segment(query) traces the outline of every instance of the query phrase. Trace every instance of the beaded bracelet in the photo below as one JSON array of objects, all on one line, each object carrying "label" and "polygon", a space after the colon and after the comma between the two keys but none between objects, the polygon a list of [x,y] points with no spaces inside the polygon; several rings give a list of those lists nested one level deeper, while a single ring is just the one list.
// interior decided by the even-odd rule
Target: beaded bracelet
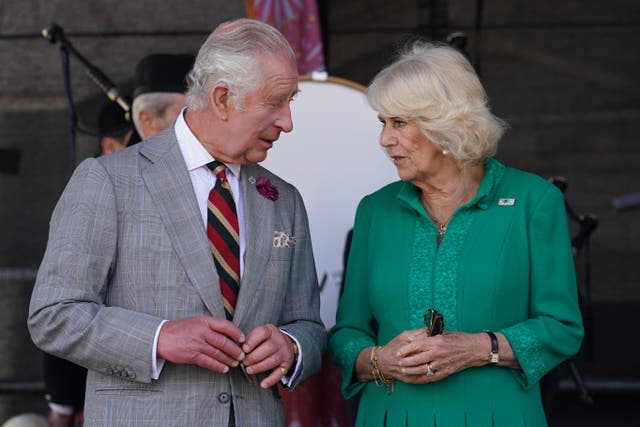
[{"label": "beaded bracelet", "polygon": [[381,387],[383,384],[387,386],[387,390],[388,394],[392,394],[394,390],[394,380],[385,378],[378,366],[378,360],[377,353],[381,346],[373,346],[371,350],[370,359],[369,363],[376,386]]}]

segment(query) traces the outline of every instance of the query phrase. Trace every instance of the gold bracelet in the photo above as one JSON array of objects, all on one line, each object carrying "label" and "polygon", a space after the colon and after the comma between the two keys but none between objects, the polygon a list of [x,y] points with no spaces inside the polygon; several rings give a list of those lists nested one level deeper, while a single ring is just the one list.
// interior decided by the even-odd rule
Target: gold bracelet
[{"label": "gold bracelet", "polygon": [[377,363],[377,347],[373,346],[371,349],[370,359],[369,363],[371,368],[372,374],[374,381],[379,388],[382,384],[381,383],[381,378],[379,370]]},{"label": "gold bracelet", "polygon": [[388,394],[392,394],[394,390],[394,380],[385,378],[379,368],[378,364],[378,360],[377,353],[381,346],[373,346],[371,350],[369,363],[372,371],[372,375],[376,385],[379,387],[383,385],[383,384],[387,386],[387,390]]}]

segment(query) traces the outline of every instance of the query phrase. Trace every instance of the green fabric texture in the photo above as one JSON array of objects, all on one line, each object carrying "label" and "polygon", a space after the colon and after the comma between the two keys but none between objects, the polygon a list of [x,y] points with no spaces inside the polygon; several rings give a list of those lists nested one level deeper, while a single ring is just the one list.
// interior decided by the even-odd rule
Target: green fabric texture
[{"label": "green fabric texture", "polygon": [[[556,187],[536,175],[505,166],[493,158],[486,160],[484,176],[474,199],[457,210],[451,219],[441,243],[437,244],[437,230],[420,203],[418,188],[407,182],[395,182],[364,198],[358,206],[343,295],[339,303],[336,322],[330,333],[329,347],[343,375],[343,393],[347,399],[362,391],[356,426],[546,426],[538,382],[545,373],[578,351],[584,333],[577,298],[577,287],[563,196]],[[430,307],[442,312],[445,319],[445,331],[476,333],[485,330],[500,331],[508,338],[522,368],[518,370],[492,365],[467,369],[435,383],[418,385],[396,382],[394,394],[388,394],[386,387],[377,387],[374,382],[358,383],[353,376],[356,358],[363,348],[373,345],[383,345],[403,331],[423,327],[423,312]]]}]

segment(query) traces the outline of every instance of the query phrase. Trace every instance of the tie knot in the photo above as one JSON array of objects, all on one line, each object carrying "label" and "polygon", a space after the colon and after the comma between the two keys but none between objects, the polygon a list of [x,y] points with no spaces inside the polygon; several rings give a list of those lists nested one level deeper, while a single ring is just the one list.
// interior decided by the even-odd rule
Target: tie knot
[{"label": "tie knot", "polygon": [[208,162],[207,166],[216,176],[217,178],[222,180],[225,181],[226,179],[226,166],[222,163],[218,161],[213,161],[209,163]]}]

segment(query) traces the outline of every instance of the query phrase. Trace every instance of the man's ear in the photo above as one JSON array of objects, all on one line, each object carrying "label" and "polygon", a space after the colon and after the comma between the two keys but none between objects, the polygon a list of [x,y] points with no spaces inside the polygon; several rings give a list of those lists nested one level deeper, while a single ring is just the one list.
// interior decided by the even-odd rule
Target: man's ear
[{"label": "man's ear", "polygon": [[147,137],[153,133],[154,133],[154,126],[155,116],[147,110],[140,110],[138,113],[138,123],[141,128],[140,130],[145,137]]},{"label": "man's ear", "polygon": [[140,110],[138,113],[138,121],[148,127],[150,127],[152,123],[154,118],[152,114],[149,112],[145,110]]},{"label": "man's ear", "polygon": [[116,138],[110,137],[104,137],[100,139],[101,155],[104,155],[112,153],[124,148],[125,148],[126,144],[124,144]]},{"label": "man's ear", "polygon": [[224,84],[220,84],[215,86],[210,95],[210,102],[213,110],[216,114],[221,120],[227,120],[231,107],[230,92],[228,87]]},{"label": "man's ear", "polygon": [[111,141],[110,141],[106,138],[102,137],[104,138],[100,138],[99,142],[100,148],[100,155],[104,155],[109,154],[112,152]]}]

